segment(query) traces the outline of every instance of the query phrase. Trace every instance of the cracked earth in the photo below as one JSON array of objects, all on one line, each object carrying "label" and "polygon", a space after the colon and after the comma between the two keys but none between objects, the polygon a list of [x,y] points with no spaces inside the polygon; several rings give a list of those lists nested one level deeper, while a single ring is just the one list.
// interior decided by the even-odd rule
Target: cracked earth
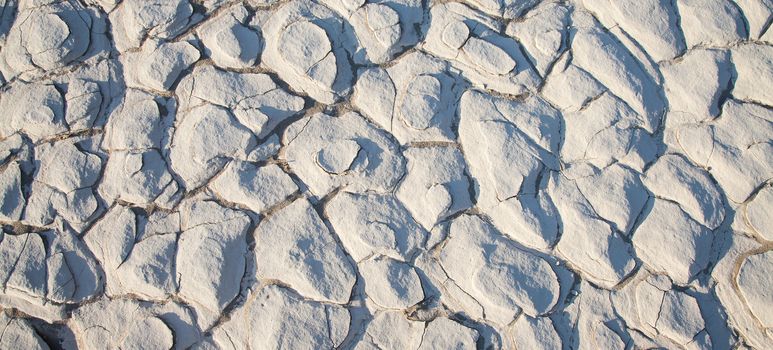
[{"label": "cracked earth", "polygon": [[773,0],[265,0],[0,0],[0,349],[620,349],[773,349]]}]

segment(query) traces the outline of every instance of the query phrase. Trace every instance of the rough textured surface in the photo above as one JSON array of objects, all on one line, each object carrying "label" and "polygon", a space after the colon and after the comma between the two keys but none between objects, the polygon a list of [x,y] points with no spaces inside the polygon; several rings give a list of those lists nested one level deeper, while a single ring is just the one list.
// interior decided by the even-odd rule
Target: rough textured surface
[{"label": "rough textured surface", "polygon": [[0,348],[5,349],[660,349],[772,349],[773,340],[773,0],[0,0]]}]

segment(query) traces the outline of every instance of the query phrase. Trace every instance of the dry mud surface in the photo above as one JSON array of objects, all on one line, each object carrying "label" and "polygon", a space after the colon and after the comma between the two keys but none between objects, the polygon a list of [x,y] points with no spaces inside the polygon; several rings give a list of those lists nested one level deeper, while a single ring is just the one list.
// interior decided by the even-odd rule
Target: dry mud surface
[{"label": "dry mud surface", "polygon": [[332,349],[772,349],[773,342],[773,0],[452,0],[243,0],[0,0],[0,348],[5,349]]}]

